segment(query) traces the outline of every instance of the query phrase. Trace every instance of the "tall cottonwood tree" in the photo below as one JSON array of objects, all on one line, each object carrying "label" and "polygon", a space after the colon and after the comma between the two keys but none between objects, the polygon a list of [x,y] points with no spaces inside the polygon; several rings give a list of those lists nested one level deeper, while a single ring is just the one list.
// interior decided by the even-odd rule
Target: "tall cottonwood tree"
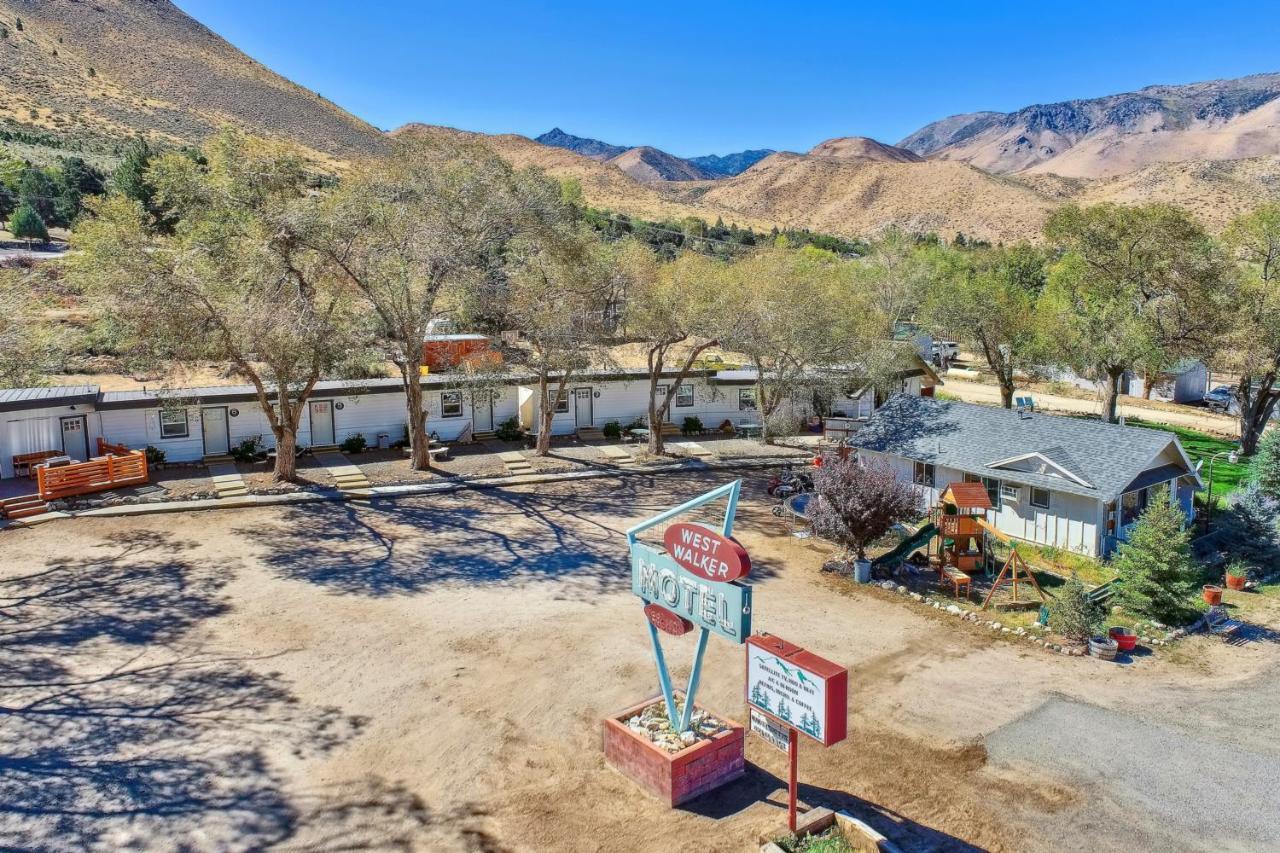
[{"label": "tall cottonwood tree", "polygon": [[559,215],[558,187],[538,187],[538,180],[517,174],[485,145],[419,139],[400,142],[388,157],[362,163],[345,179],[329,205],[331,229],[315,232],[314,248],[325,256],[372,311],[379,340],[399,370],[405,389],[413,469],[428,469],[430,460],[420,379],[429,324],[444,308],[457,308],[473,291],[483,291],[499,273],[501,246],[549,215]]},{"label": "tall cottonwood tree", "polygon": [[1224,233],[1224,239],[1238,262],[1241,272],[1233,294],[1227,345],[1223,352],[1228,364],[1238,373],[1237,394],[1240,406],[1241,453],[1252,456],[1257,450],[1259,440],[1280,399],[1280,204],[1270,203],[1232,221]]},{"label": "tall cottonwood tree", "polygon": [[178,362],[205,360],[224,362],[251,385],[276,441],[275,480],[294,479],[298,427],[316,383],[323,377],[338,375],[361,355],[363,335],[353,303],[325,258],[307,247],[304,234],[315,225],[317,202],[300,153],[292,146],[224,131],[205,145],[205,164],[174,153],[153,160],[145,178],[155,189],[154,203],[174,226],[161,230],[140,201],[117,193],[95,204],[73,237],[74,251],[68,261],[70,274],[158,357]]},{"label": "tall cottonwood tree", "polygon": [[1044,339],[1052,343],[1058,361],[1105,380],[1103,412],[1105,420],[1115,423],[1121,379],[1133,368],[1187,356],[1207,358],[1218,345],[1225,318],[1226,287],[1231,275],[1212,238],[1184,211],[1167,203],[1132,207],[1102,204],[1086,208],[1067,206],[1056,212],[1045,225],[1046,238],[1065,253],[1051,269],[1048,286],[1039,304]]},{"label": "tall cottonwood tree", "polygon": [[1036,302],[1045,285],[1044,255],[1033,247],[1021,245],[1013,247],[947,253],[949,262],[939,268],[939,276],[926,299],[925,312],[932,322],[978,350],[997,379],[1004,407],[1012,409],[1017,373],[1033,369],[1039,348],[1035,310]]}]

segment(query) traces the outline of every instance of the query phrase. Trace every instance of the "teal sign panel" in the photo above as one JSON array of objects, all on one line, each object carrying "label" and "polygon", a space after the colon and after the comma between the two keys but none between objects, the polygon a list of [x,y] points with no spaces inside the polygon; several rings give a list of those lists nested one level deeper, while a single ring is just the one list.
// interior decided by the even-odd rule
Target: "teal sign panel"
[{"label": "teal sign panel", "polygon": [[665,552],[639,542],[632,542],[630,548],[633,592],[647,602],[657,604],[701,627],[718,634],[736,643],[744,643],[751,633],[752,588],[738,582],[725,583],[705,580],[687,571]]}]

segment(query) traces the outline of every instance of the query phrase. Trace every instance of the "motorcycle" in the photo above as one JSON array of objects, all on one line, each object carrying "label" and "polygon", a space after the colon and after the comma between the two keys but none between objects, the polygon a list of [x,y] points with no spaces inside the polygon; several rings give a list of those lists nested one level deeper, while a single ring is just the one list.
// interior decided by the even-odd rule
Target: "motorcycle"
[{"label": "motorcycle", "polygon": [[777,499],[777,504],[773,507],[772,512],[775,516],[781,517],[784,512],[783,508],[787,499],[797,494],[814,492],[813,478],[807,473],[795,471],[789,463],[778,473],[772,476],[766,488],[767,494]]}]

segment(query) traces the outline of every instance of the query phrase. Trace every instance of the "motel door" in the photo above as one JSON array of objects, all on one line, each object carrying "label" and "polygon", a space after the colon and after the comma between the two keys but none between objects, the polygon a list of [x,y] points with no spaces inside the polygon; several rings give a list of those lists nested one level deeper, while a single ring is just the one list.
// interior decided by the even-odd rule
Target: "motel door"
[{"label": "motel door", "polygon": [[202,430],[205,456],[218,456],[227,454],[230,448],[228,415],[226,407],[214,407],[201,409]]},{"label": "motel door", "polygon": [[334,415],[332,401],[328,400],[314,400],[309,403],[310,409],[311,431],[311,445],[320,447],[334,445],[335,441]]},{"label": "motel door", "polygon": [[79,462],[89,461],[88,439],[85,416],[70,416],[61,418],[61,434],[63,454]]},{"label": "motel door", "polygon": [[494,427],[493,404],[493,392],[480,391],[473,396],[473,432],[492,432]]},{"label": "motel door", "polygon": [[589,427],[593,425],[593,398],[592,389],[588,387],[574,389],[575,419],[575,426],[580,427]]}]

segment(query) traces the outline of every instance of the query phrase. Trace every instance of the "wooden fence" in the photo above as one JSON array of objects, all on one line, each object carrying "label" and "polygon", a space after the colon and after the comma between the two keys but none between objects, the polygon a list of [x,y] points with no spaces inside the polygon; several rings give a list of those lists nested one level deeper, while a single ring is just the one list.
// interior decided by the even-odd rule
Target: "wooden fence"
[{"label": "wooden fence", "polygon": [[37,478],[40,497],[45,500],[53,500],[66,497],[103,491],[118,487],[145,484],[150,480],[145,452],[111,444],[98,439],[98,451],[102,456],[86,462],[58,467],[41,467],[37,469]]}]

